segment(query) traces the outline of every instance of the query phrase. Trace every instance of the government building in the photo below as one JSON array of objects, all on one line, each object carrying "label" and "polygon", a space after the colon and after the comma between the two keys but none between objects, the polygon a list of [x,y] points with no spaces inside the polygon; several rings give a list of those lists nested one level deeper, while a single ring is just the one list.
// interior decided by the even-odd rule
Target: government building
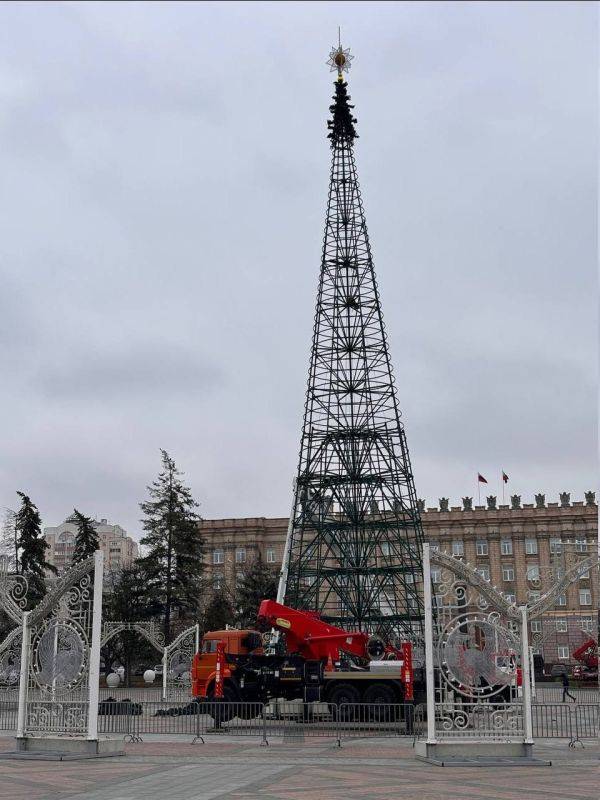
[{"label": "government building", "polygon": [[[510,600],[520,604],[534,602],[547,585],[547,576],[551,573],[560,578],[561,557],[565,543],[581,554],[596,552],[598,545],[598,508],[594,492],[586,492],[584,500],[571,501],[570,494],[560,493],[559,502],[546,502],[545,495],[537,494],[534,503],[521,503],[521,497],[513,494],[508,505],[498,505],[495,496],[488,497],[485,506],[473,505],[472,498],[463,498],[461,506],[450,506],[448,498],[441,498],[436,507],[427,507],[423,501],[419,501],[425,538],[431,546],[469,562]],[[207,569],[216,588],[225,585],[233,588],[253,559],[259,554],[265,563],[279,569],[282,561],[288,524],[288,518],[249,518],[202,520],[200,527],[205,546]],[[534,647],[548,663],[573,663],[572,652],[591,636],[597,637],[597,614],[599,595],[597,570],[583,576],[558,598],[555,604],[542,618],[531,621],[531,636]],[[433,569],[432,582],[439,581],[439,572]]]}]

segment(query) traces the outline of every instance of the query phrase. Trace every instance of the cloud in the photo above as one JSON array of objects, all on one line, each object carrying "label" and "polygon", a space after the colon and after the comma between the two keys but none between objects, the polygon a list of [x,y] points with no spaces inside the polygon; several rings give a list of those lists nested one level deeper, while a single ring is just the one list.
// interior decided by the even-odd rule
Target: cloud
[{"label": "cloud", "polygon": [[208,361],[202,362],[197,355],[180,347],[169,347],[162,343],[146,344],[142,347],[129,347],[123,352],[90,352],[64,355],[54,363],[46,362],[37,373],[33,388],[45,401],[52,402],[75,398],[82,403],[97,399],[139,403],[144,397],[187,396],[208,392],[222,382],[223,376],[219,368]]},{"label": "cloud", "polygon": [[[185,472],[205,516],[287,515],[297,463],[330,165],[325,123],[334,88],[324,62],[338,31],[339,4],[28,4],[0,6],[0,353],[2,441],[0,452],[0,504],[13,505],[15,488],[24,488],[37,501],[47,524],[56,524],[74,506],[140,531],[138,503],[159,468],[159,447],[167,448]],[[348,81],[358,120],[356,155],[393,365],[420,497],[472,495],[473,473],[506,469],[524,497],[568,489],[580,497],[596,478],[597,298],[596,254],[597,8],[593,4],[353,3],[346,8],[342,33],[356,55]]]}]

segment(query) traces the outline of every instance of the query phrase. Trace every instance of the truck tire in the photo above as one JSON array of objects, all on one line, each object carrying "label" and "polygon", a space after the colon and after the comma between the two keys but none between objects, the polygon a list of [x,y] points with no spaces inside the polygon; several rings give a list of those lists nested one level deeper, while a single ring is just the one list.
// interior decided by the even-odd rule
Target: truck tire
[{"label": "truck tire", "polygon": [[368,709],[369,720],[380,722],[387,722],[396,720],[401,709],[397,706],[398,700],[397,695],[393,688],[389,685],[384,683],[373,683],[367,687],[363,695],[363,701],[369,704]]},{"label": "truck tire", "polygon": [[328,693],[328,704],[329,710],[333,718],[343,721],[353,721],[358,712],[357,705],[360,701],[360,695],[358,689],[350,683],[338,683],[333,686]]},{"label": "truck tire", "polygon": [[218,722],[229,722],[237,713],[240,708],[231,704],[239,704],[240,698],[236,687],[228,683],[226,683],[223,689],[222,705],[219,700],[214,695],[214,683],[211,687],[206,698],[209,702],[209,715]]}]

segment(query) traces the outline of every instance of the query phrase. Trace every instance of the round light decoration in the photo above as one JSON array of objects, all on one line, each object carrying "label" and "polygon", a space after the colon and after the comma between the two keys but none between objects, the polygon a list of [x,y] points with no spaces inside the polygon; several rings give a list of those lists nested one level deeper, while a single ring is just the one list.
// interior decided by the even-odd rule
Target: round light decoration
[{"label": "round light decoration", "polygon": [[120,683],[120,676],[114,672],[109,674],[106,678],[106,683],[109,688],[117,688]]},{"label": "round light decoration", "polygon": [[154,682],[156,675],[155,671],[151,669],[149,669],[144,672],[143,677],[145,683],[150,684]]}]

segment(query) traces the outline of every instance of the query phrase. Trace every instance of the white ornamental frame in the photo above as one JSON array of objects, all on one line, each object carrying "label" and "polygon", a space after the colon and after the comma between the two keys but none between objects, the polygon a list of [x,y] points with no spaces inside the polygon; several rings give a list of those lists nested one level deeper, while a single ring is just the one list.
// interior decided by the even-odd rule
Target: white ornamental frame
[{"label": "white ornamental frame", "polygon": [[103,573],[103,552],[96,551],[94,556],[72,567],[33,610],[23,612],[20,669],[17,738],[51,734],[55,736],[82,737],[97,741]]},{"label": "white ornamental frame", "polygon": [[[488,741],[492,738],[508,741],[520,741],[526,744],[533,744],[530,665],[527,618],[528,610],[526,606],[518,607],[507,599],[468,564],[438,551],[431,552],[429,544],[423,544],[423,566],[425,621],[425,649],[427,705],[427,744],[435,744],[439,741],[452,739],[476,741]],[[469,624],[487,625],[506,643],[518,645],[522,672],[522,699],[496,704],[493,692],[474,686],[451,686],[452,680],[444,672],[450,666],[444,662],[443,638],[461,630],[465,633]],[[435,607],[432,594],[431,563],[442,567],[450,577],[448,589],[456,592],[457,597],[463,592],[464,607],[445,615]],[[437,675],[441,698],[444,683],[456,691],[456,701],[436,703],[436,654],[438,658]],[[450,621],[434,634],[434,627],[437,617]],[[510,676],[516,671],[516,662],[509,667]],[[478,654],[467,649],[465,657]]]}]

